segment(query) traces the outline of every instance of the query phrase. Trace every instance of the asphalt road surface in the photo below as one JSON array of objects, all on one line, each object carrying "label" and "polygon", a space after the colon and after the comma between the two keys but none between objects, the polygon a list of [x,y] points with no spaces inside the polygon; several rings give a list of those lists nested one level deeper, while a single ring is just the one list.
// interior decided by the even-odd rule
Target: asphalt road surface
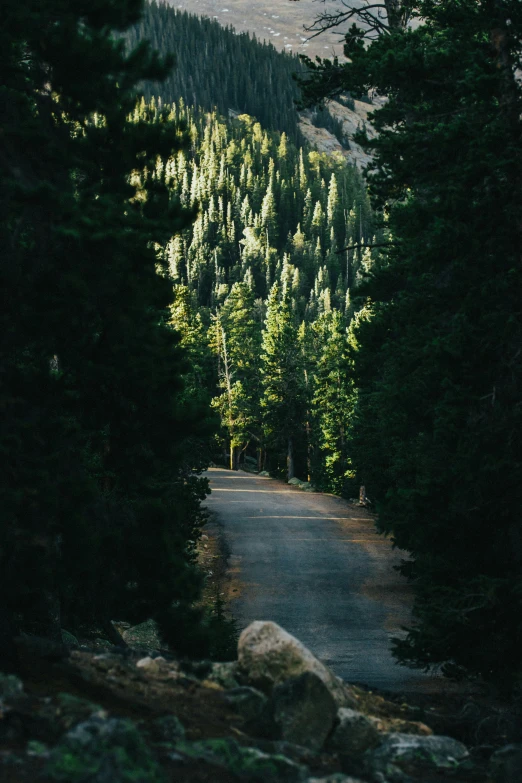
[{"label": "asphalt road surface", "polygon": [[356,505],[326,494],[310,493],[271,479],[247,473],[214,468],[208,471],[212,489],[207,505],[221,524],[230,555],[228,565],[230,608],[242,629],[255,620],[272,620],[300,639],[313,653],[347,681],[376,688],[406,692],[425,690],[430,678],[395,663],[390,651],[390,641],[410,619],[411,594],[405,580],[392,569],[405,556],[393,550],[387,540],[376,534],[369,513]]}]

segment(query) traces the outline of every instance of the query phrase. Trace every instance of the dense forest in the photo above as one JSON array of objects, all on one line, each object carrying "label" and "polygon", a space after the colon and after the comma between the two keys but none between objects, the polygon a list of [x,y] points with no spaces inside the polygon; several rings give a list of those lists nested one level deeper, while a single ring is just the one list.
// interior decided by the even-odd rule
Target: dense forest
[{"label": "dense forest", "polygon": [[[371,89],[387,98],[371,119],[379,135],[357,139],[374,157],[364,183],[353,167],[300,145],[291,76],[296,60],[260,43],[160,5],[133,0],[87,3],[81,0],[7,1],[0,37],[0,117],[2,129],[0,204],[1,269],[0,396],[1,411],[0,658],[3,669],[15,666],[14,637],[23,632],[60,640],[62,627],[118,639],[110,620],[156,619],[164,639],[181,652],[212,655],[214,618],[195,608],[202,580],[195,559],[207,482],[200,474],[212,459],[309,479],[318,487],[349,496],[364,483],[382,531],[410,556],[402,566],[416,593],[414,625],[395,648],[400,660],[418,667],[442,667],[451,676],[476,675],[512,690],[520,687],[522,631],[521,433],[522,341],[521,285],[522,143],[522,9],[516,0],[385,0],[386,16],[349,3],[322,24],[355,23],[346,36],[346,62],[308,62],[298,79],[309,106],[340,94],[364,97]],[[179,68],[155,55],[142,38],[150,38],[163,55],[174,48]]]},{"label": "dense forest", "polygon": [[[206,144],[222,193],[207,186],[200,194],[202,209],[193,229],[169,244],[172,274],[186,289],[187,306],[194,308],[216,361],[219,392],[212,403],[219,410],[232,465],[256,451],[261,465],[279,474],[309,476],[318,486],[352,494],[357,483],[365,485],[378,513],[378,526],[412,556],[403,570],[416,587],[416,625],[396,649],[401,659],[419,666],[444,665],[446,673],[475,672],[499,682],[512,680],[520,639],[520,535],[518,517],[521,462],[517,454],[520,323],[516,278],[520,260],[520,85],[513,74],[521,55],[514,3],[389,3],[388,25],[370,17],[346,36],[346,62],[308,62],[308,75],[299,78],[309,105],[346,92],[364,97],[370,89],[387,96],[387,103],[373,114],[379,137],[358,139],[375,157],[367,178],[375,213],[368,208],[361,224],[354,219],[359,198],[341,196],[342,169],[335,172],[341,228],[333,230],[327,202],[332,179],[325,166],[309,183],[310,206],[305,210],[295,162],[289,172],[267,136],[264,147],[269,168],[247,194],[240,181],[236,206],[226,191],[225,145],[208,127]],[[187,183],[172,182],[180,199],[189,192]],[[246,179],[251,156],[258,166],[253,146],[242,170]],[[357,264],[345,267],[348,244]],[[424,23],[412,30],[408,21],[421,15]],[[304,253],[296,246],[295,233],[303,234]],[[242,119],[247,139],[254,120]],[[503,487],[500,499],[490,488]],[[359,21],[355,7],[349,19]],[[261,125],[257,144],[263,145]]]},{"label": "dense forest", "polygon": [[371,117],[379,136],[361,141],[375,156],[367,177],[374,206],[386,212],[393,243],[372,270],[361,294],[368,296],[368,315],[356,328],[355,380],[358,398],[352,421],[350,454],[377,508],[379,527],[412,556],[403,569],[416,588],[415,625],[396,649],[403,661],[422,666],[442,665],[448,674],[473,673],[510,686],[521,674],[519,653],[522,642],[522,532],[519,514],[522,500],[521,419],[522,360],[521,263],[522,239],[522,85],[519,79],[522,53],[522,8],[519,2],[488,0],[482,2],[386,0],[387,17],[384,21],[375,9],[346,4],[335,18],[322,17],[322,26],[353,22],[344,50],[349,62],[309,62],[304,95],[312,103],[347,89],[358,95],[372,88],[389,100]]},{"label": "dense forest", "polygon": [[[262,42],[247,33],[236,34],[232,27],[222,27],[217,21],[180,11],[164,2],[146,3],[142,19],[125,34],[131,47],[147,39],[161,55],[174,54],[176,65],[162,82],[145,81],[140,87],[146,99],[159,95],[166,103],[176,103],[181,97],[186,105],[227,115],[229,111],[248,114],[255,117],[265,129],[283,132],[295,143],[302,142],[298,124],[299,116],[295,105],[301,94],[293,76],[305,70],[296,55],[278,51],[271,43]],[[342,124],[327,111],[312,107],[309,113],[316,126],[327,128],[345,144]]]},{"label": "dense forest", "polygon": [[169,201],[168,192],[157,183],[135,187],[130,178],[185,144],[182,131],[165,117],[163,123],[130,122],[138,80],[160,77],[167,67],[144,44],[128,55],[111,33],[139,20],[141,0],[91,4],[40,0],[28,3],[8,2],[0,33],[1,69],[0,117],[2,126],[0,220],[3,263],[1,268],[0,403],[1,411],[0,654],[2,670],[15,666],[14,638],[23,632],[61,641],[61,628],[122,642],[110,621],[121,617],[132,623],[155,617],[174,648],[209,650],[211,620],[192,608],[201,584],[195,549],[203,517],[200,505],[208,483],[193,471],[206,465],[201,453],[212,428],[212,415],[184,390],[182,376],[188,359],[170,322],[172,283],[157,272],[159,261],[154,249],[194,217]]},{"label": "dense forest", "polygon": [[[355,312],[349,294],[371,264],[371,252],[355,247],[375,235],[377,220],[370,207],[364,185],[355,167],[347,166],[342,156],[332,157],[294,146],[284,134],[269,133],[248,114],[231,121],[180,105],[171,109],[172,120],[187,125],[192,147],[167,159],[158,159],[154,168],[132,182],[139,187],[161,183],[184,208],[199,208],[195,222],[172,238],[161,257],[175,285],[176,302],[185,303],[174,322],[182,333],[197,317],[200,330],[190,329],[191,345],[208,354],[206,362],[201,358],[197,365],[212,367],[203,385],[213,393],[213,405],[219,410],[225,437],[222,446],[232,468],[249,457],[262,468],[291,479],[295,473],[309,477],[318,487],[346,492],[351,471],[347,458],[344,432],[353,390],[346,355],[348,335],[346,330]],[[135,119],[157,120],[161,115],[154,100],[148,107],[143,100],[135,113]]]}]

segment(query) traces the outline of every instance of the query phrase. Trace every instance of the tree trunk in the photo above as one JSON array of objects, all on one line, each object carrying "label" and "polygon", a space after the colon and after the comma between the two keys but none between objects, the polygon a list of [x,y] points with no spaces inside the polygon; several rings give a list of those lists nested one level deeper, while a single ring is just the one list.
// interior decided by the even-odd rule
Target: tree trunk
[{"label": "tree trunk", "polygon": [[389,31],[396,32],[402,30],[406,30],[412,17],[413,7],[416,4],[410,0],[384,0],[384,4],[386,8]]},{"label": "tree trunk", "polygon": [[233,470],[237,470],[238,468],[238,451],[237,446],[233,446],[231,443],[230,448],[230,469]]},{"label": "tree trunk", "polygon": [[307,481],[311,483],[312,463],[312,456],[311,433],[311,429],[309,419],[307,415],[306,427],[307,445]]},{"label": "tree trunk", "polygon": [[288,481],[294,477],[294,461],[293,446],[293,442],[292,438],[288,438],[287,462],[287,475]]}]

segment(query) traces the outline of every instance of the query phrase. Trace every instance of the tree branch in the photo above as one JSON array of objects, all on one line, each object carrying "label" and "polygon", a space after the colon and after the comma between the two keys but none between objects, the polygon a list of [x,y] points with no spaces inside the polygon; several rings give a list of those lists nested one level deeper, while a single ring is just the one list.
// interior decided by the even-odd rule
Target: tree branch
[{"label": "tree branch", "polygon": [[364,37],[386,34],[394,30],[406,28],[411,18],[413,4],[412,0],[382,0],[382,2],[370,2],[370,0],[363,0],[364,4],[359,7],[355,7],[351,0],[339,0],[344,10],[333,12],[328,11],[318,15],[312,24],[304,29],[313,34],[310,39],[324,32],[343,25],[352,20],[357,20],[368,28]]},{"label": "tree branch", "polygon": [[347,246],[335,252],[339,254],[346,251],[361,248],[371,248],[369,249],[378,248],[395,246],[399,243],[395,242],[387,242],[383,243],[358,243]]}]

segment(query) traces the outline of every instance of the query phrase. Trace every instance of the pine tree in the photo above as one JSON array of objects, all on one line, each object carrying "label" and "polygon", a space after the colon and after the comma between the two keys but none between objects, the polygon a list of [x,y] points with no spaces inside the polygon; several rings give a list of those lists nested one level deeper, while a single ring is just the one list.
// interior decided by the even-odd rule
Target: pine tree
[{"label": "pine tree", "polygon": [[295,453],[297,445],[303,437],[305,410],[304,375],[297,329],[292,319],[289,293],[282,297],[279,284],[275,283],[271,289],[267,304],[267,310],[262,347],[262,366],[261,370],[262,388],[261,404],[265,439],[275,469],[282,470],[285,462],[285,474],[289,480],[295,475]]},{"label": "pine tree", "polygon": [[349,63],[317,67],[311,75],[310,95],[329,94],[339,88],[361,94],[372,87],[389,99],[371,118],[380,135],[365,145],[374,152],[374,164],[369,179],[375,203],[386,208],[394,242],[374,271],[364,290],[372,299],[371,318],[362,319],[357,329],[356,374],[359,391],[352,448],[362,480],[379,509],[379,527],[412,555],[404,570],[415,581],[415,625],[396,648],[401,659],[416,666],[444,665],[447,672],[472,672],[505,685],[514,682],[521,672],[519,650],[522,641],[520,515],[522,464],[514,433],[521,431],[519,398],[522,384],[520,301],[521,274],[522,88],[516,76],[522,33],[522,12],[519,2],[448,0],[443,3],[428,0],[416,4],[421,22],[415,29],[396,28],[367,47],[362,42],[364,31],[351,31],[345,48]]},{"label": "pine tree", "polygon": [[313,387],[312,407],[317,453],[312,474],[314,484],[324,490],[347,496],[353,494],[355,474],[348,450],[348,434],[352,419],[356,395],[353,379],[353,372],[347,349],[347,338],[345,322],[340,312],[333,310],[324,314],[312,326],[314,337],[319,347],[318,356],[313,368]]},{"label": "pine tree", "polygon": [[167,159],[180,145],[180,131],[157,106],[147,117],[135,110],[134,86],[140,79],[161,77],[165,70],[145,45],[125,56],[122,43],[112,38],[111,29],[123,30],[138,20],[143,4],[138,0],[89,5],[50,0],[19,4],[7,0],[0,37],[2,150],[1,154],[0,229],[5,256],[2,274],[0,403],[3,411],[1,447],[3,523],[0,530],[0,584],[5,612],[13,633],[28,631],[60,638],[61,628],[99,628],[113,636],[111,617],[136,621],[156,616],[172,643],[182,646],[198,589],[193,543],[197,538],[206,481],[192,475],[193,459],[186,445],[203,411],[183,409],[182,377],[184,362],[178,336],[169,324],[168,307],[172,291],[163,257],[154,250],[188,222],[157,177],[157,156]]},{"label": "pine tree", "polygon": [[218,358],[220,395],[214,398],[213,405],[221,414],[222,425],[226,428],[229,438],[230,466],[233,470],[238,468],[242,457],[253,441],[258,449],[261,440],[260,423],[260,381],[259,374],[261,335],[261,323],[255,318],[253,292],[244,282],[234,284],[229,294],[214,320],[211,330],[211,345]]}]

